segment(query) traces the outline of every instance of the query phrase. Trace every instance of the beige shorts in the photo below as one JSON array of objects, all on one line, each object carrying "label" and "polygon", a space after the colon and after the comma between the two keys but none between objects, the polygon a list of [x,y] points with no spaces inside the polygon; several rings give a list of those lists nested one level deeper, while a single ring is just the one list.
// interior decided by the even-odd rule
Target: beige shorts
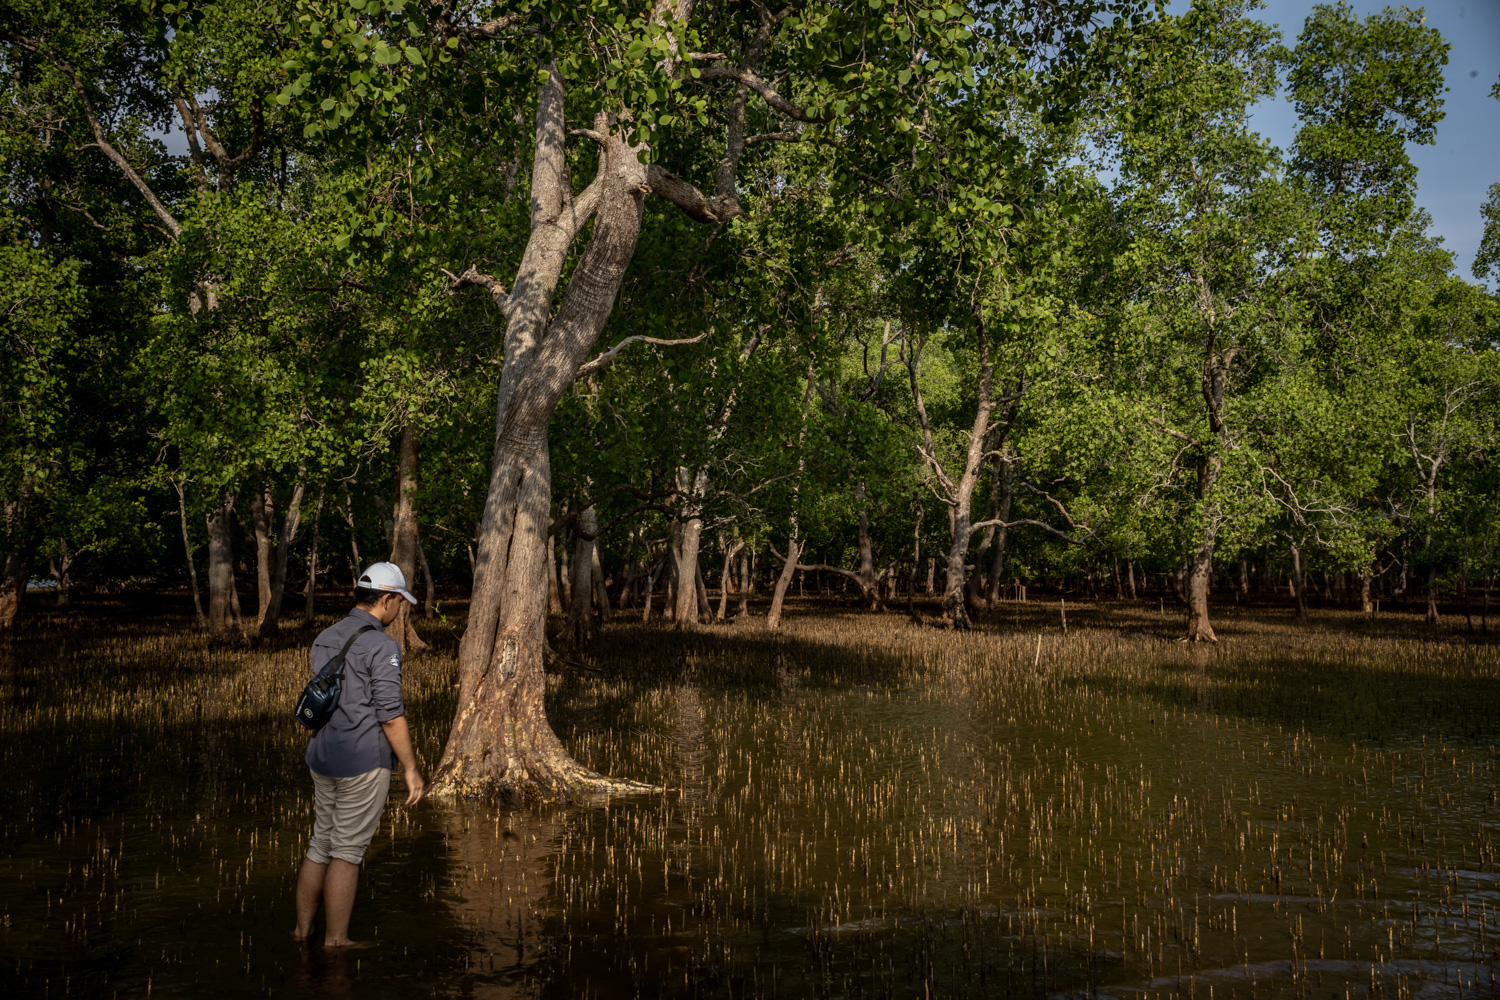
[{"label": "beige shorts", "polygon": [[359,864],[378,827],[391,782],[391,769],[380,767],[356,776],[335,778],[311,772],[315,788],[315,819],[306,859],[325,865],[332,857],[354,864]]}]

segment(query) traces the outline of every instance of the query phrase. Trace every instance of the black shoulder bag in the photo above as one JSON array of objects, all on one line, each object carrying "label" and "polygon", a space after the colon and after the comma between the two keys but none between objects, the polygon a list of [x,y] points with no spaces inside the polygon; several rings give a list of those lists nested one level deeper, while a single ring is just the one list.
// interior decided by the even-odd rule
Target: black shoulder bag
[{"label": "black shoulder bag", "polygon": [[375,626],[366,625],[355,631],[344,644],[338,655],[328,661],[315,677],[306,684],[296,704],[295,717],[306,729],[316,732],[325,726],[337,708],[341,692],[341,685],[347,655],[354,641],[363,633],[375,630]]}]

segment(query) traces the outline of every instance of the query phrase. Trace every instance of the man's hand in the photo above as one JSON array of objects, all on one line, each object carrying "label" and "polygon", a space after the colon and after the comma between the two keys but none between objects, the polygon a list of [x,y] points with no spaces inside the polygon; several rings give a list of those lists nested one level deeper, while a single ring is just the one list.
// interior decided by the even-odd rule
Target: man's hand
[{"label": "man's hand", "polygon": [[408,794],[405,805],[412,806],[418,803],[426,794],[426,784],[419,770],[415,766],[407,768],[404,772],[404,779],[408,790]]},{"label": "man's hand", "polygon": [[402,768],[404,778],[408,789],[407,806],[415,806],[426,794],[426,784],[417,766],[416,758],[413,750],[407,722],[403,715],[380,724]]}]

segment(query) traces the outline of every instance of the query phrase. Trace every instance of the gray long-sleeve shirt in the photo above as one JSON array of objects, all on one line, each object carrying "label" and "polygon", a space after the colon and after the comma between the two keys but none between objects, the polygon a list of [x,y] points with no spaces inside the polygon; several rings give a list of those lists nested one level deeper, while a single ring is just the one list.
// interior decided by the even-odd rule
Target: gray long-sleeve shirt
[{"label": "gray long-sleeve shirt", "polygon": [[396,641],[385,633],[377,617],[356,607],[347,617],[317,635],[310,650],[311,670],[314,677],[331,658],[335,657],[352,634],[367,624],[376,627],[355,639],[347,655],[338,705],[330,721],[314,735],[306,753],[306,762],[313,771],[327,777],[353,777],[381,767],[394,769],[398,763],[380,724],[405,715],[401,687],[401,651]]}]

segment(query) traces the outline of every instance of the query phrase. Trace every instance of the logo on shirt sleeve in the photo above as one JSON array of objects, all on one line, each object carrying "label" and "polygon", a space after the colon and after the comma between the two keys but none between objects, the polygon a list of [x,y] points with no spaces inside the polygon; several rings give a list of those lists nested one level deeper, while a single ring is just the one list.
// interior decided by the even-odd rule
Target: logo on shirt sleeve
[{"label": "logo on shirt sleeve", "polygon": [[389,665],[395,667],[399,667],[401,662],[399,654],[390,656]]}]

